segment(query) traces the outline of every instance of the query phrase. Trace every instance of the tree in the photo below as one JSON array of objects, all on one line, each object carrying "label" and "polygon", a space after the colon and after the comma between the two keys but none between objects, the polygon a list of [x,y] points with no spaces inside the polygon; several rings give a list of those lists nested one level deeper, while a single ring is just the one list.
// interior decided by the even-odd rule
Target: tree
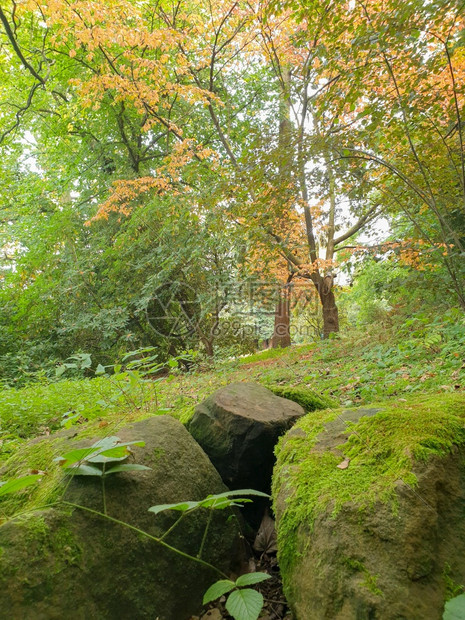
[{"label": "tree", "polygon": [[[460,305],[465,309],[463,258],[463,226],[465,186],[463,136],[464,8],[461,3],[440,0],[432,3],[415,2],[403,3],[391,0],[381,6],[376,2],[354,2],[346,11],[343,2],[326,6],[325,37],[320,53],[320,80],[327,90],[326,98],[319,100],[319,116],[330,128],[339,166],[345,160],[342,170],[358,184],[364,183],[368,198],[379,203],[395,218],[410,223],[411,239],[400,239],[404,249],[403,256],[416,266],[426,266],[441,263],[448,275],[452,291]],[[318,8],[313,2],[292,2],[301,19],[309,19],[316,26],[314,15]]]},{"label": "tree", "polygon": [[[373,15],[374,6],[355,4],[347,14],[345,5],[296,2],[275,9],[273,3],[224,0],[213,5],[206,0],[148,3],[79,0],[71,3],[55,0],[38,5],[33,2],[0,10],[5,37],[4,53],[28,94],[21,103],[10,76],[3,109],[6,142],[20,149],[28,125],[44,150],[34,160],[54,186],[55,202],[86,203],[80,219],[100,220],[115,228],[152,201],[168,200],[173,210],[185,208],[201,219],[212,213],[214,220],[228,222],[221,234],[250,251],[239,253],[244,264],[250,263],[252,245],[285,264],[284,284],[301,279],[312,282],[322,303],[325,337],[339,329],[334,284],[337,251],[370,226],[380,212],[407,213],[424,239],[426,232],[458,283],[457,260],[448,254],[460,250],[461,236],[453,233],[461,214],[451,206],[457,194],[451,189],[447,208],[439,204],[439,188],[463,168],[462,157],[441,140],[449,163],[441,177],[444,160],[437,149],[429,148],[431,171],[418,154],[424,126],[409,126],[408,115],[439,110],[444,95],[438,54],[427,55],[429,24],[438,25],[429,8],[413,3],[405,11],[393,0],[391,8]],[[461,102],[452,49],[444,48],[452,84],[450,110],[455,110],[455,134],[461,142]],[[411,59],[401,87],[386,47]],[[412,74],[418,83],[425,106],[411,104],[407,94]],[[381,150],[393,148],[401,162],[403,139],[410,153],[403,168]],[[454,45],[458,45],[461,20],[454,20]],[[437,189],[427,189],[431,172],[438,176]],[[405,15],[414,20],[414,36],[405,38],[413,23],[406,24]],[[453,18],[452,6],[444,3],[440,9]],[[413,195],[406,205],[402,183]],[[427,207],[429,215],[425,232],[422,209]],[[284,319],[286,303],[277,306]]]}]

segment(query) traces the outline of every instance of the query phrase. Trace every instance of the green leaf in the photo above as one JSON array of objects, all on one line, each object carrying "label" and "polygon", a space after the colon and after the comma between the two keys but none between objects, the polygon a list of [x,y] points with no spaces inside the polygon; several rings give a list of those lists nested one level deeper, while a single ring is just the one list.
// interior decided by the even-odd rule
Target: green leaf
[{"label": "green leaf", "polygon": [[128,447],[123,445],[100,451],[98,450],[91,455],[87,458],[87,462],[98,463],[103,463],[119,461],[125,460],[130,455],[130,451]]},{"label": "green leaf", "polygon": [[109,436],[103,438],[92,444],[92,448],[99,449],[99,452],[100,451],[112,448],[118,445],[120,441],[119,437],[115,436]]},{"label": "green leaf", "polygon": [[32,474],[30,475],[14,479],[4,482],[0,482],[0,496],[15,492],[32,485],[38,482],[41,477],[41,474]]},{"label": "green leaf", "polygon": [[465,617],[465,594],[462,594],[446,602],[443,616],[443,620],[463,620]]},{"label": "green leaf", "polygon": [[215,497],[215,498],[235,496],[247,496],[251,495],[254,496],[258,496],[267,498],[271,497],[267,494],[253,489],[240,489],[238,490],[227,491],[220,494],[212,495],[207,496],[210,497]]},{"label": "green leaf", "polygon": [[129,446],[144,446],[146,442],[140,441],[135,441],[124,443],[120,443],[119,437],[111,436],[95,442],[91,447],[78,449],[69,452],[54,459],[57,462],[66,469],[71,467],[75,464],[84,461],[91,463],[105,463],[125,460],[131,452]]},{"label": "green leaf", "polygon": [[66,372],[67,368],[65,365],[60,365],[55,369],[55,373],[56,377],[60,377]]},{"label": "green leaf", "polygon": [[71,475],[94,476],[102,477],[103,473],[101,469],[95,466],[89,465],[81,465],[73,467],[69,467],[65,470]]},{"label": "green leaf", "polygon": [[202,508],[213,509],[224,509],[233,506],[241,506],[240,502],[245,502],[243,503],[251,502],[251,500],[245,499],[231,499],[224,497],[223,498],[211,497],[212,498],[207,498],[199,503]]},{"label": "green leaf", "polygon": [[97,375],[101,375],[105,374],[105,367],[101,364],[99,363],[95,371],[96,376]]},{"label": "green leaf", "polygon": [[231,593],[226,602],[226,609],[235,620],[257,620],[258,617],[263,607],[263,596],[257,591],[250,589],[240,589]]},{"label": "green leaf", "polygon": [[166,504],[153,506],[147,510],[156,514],[157,514],[163,511],[170,510],[175,510],[183,512],[190,510],[199,506],[200,502],[188,501],[174,504]]},{"label": "green leaf", "polygon": [[93,444],[94,454],[91,455],[86,459],[90,462],[104,463],[123,460],[127,458],[131,452],[129,446],[135,445],[136,446],[145,446],[145,442],[141,441],[136,441],[121,443],[119,438],[115,436],[111,436],[103,439]]},{"label": "green leaf", "polygon": [[76,421],[81,417],[81,412],[80,414],[79,412],[75,414],[71,416],[71,415],[64,414],[62,419],[61,424],[65,429],[69,429],[73,424]]},{"label": "green leaf", "polygon": [[84,460],[95,452],[94,448],[90,447],[86,448],[76,449],[69,452],[54,459],[54,461],[59,463],[62,467],[66,468],[70,467],[76,463]]},{"label": "green leaf", "polygon": [[[213,509],[224,509],[231,506],[241,506],[236,502],[247,503],[253,501],[243,497],[238,497],[236,496],[249,495],[264,497],[268,498],[270,495],[251,489],[245,489],[243,490],[239,490],[227,491],[219,494],[206,496],[208,497],[204,500],[200,502],[201,507]],[[231,495],[234,499],[230,499]]]},{"label": "green leaf", "polygon": [[122,361],[126,361],[127,359],[136,355],[140,355],[144,353],[149,353],[157,349],[155,348],[157,347],[150,346],[148,347],[142,348],[128,352],[122,359]]},{"label": "green leaf", "polygon": [[228,592],[230,592],[235,586],[234,582],[230,580],[219,580],[212,585],[208,589],[204,595],[203,600],[203,605],[204,605],[219,598]]},{"label": "green leaf", "polygon": [[143,465],[137,464],[120,464],[113,466],[105,471],[105,475],[121,472],[134,471],[150,470],[151,468]]},{"label": "green leaf", "polygon": [[252,585],[256,584],[271,578],[271,575],[261,572],[254,572],[252,573],[245,574],[239,577],[236,581],[236,586],[240,587]]}]

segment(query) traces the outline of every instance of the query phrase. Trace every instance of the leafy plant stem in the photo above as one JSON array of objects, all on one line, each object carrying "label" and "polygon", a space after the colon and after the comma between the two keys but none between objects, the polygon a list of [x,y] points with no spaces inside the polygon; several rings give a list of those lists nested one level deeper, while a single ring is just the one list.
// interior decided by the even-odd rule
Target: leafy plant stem
[{"label": "leafy plant stem", "polygon": [[102,477],[101,478],[102,482],[102,486],[103,506],[103,512],[105,516],[107,515],[106,502],[105,482],[105,463],[103,463]]},{"label": "leafy plant stem", "polygon": [[160,541],[163,541],[177,526],[182,520],[186,513],[182,513],[180,517],[168,528],[160,538]]},{"label": "leafy plant stem", "polygon": [[201,543],[197,556],[200,559],[202,555],[209,528],[212,520],[213,513],[214,512],[210,511],[208,517],[205,529],[203,535]]},{"label": "leafy plant stem", "polygon": [[149,534],[143,530],[125,522],[90,508],[81,505],[66,501],[62,501],[61,503],[68,506],[88,512],[107,519],[131,530],[141,535],[150,539],[173,552],[187,559],[195,562],[215,572],[228,580],[229,576],[213,565],[201,559],[186,553],[170,545],[159,538]]}]

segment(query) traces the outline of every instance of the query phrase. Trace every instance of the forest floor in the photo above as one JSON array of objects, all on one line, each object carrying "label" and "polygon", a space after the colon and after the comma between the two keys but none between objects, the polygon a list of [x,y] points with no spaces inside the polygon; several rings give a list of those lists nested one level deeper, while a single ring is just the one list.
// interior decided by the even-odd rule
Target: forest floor
[{"label": "forest floor", "polygon": [[[362,330],[352,330],[333,339],[276,350],[267,349],[252,355],[214,362],[204,360],[187,373],[173,367],[168,375],[148,379],[123,371],[119,375],[39,381],[18,389],[7,387],[0,391],[0,465],[11,457],[30,438],[49,435],[60,428],[72,426],[80,436],[95,436],[95,431],[112,434],[128,423],[155,414],[169,414],[187,423],[196,405],[223,385],[238,381],[251,381],[274,387],[298,387],[330,399],[334,407],[355,407],[390,400],[409,401],[434,393],[443,394],[465,390],[465,329],[463,323],[449,320],[427,325],[414,321],[403,330],[394,325],[372,325]],[[275,552],[256,554],[253,560],[256,569],[272,574],[272,579],[259,585],[265,600],[264,617],[268,620],[290,620],[290,614],[283,594]],[[223,599],[205,608],[198,618],[202,620],[219,620],[228,618]]]},{"label": "forest floor", "polygon": [[408,399],[425,394],[465,390],[465,327],[451,322],[443,324],[408,326],[403,333],[395,326],[377,325],[341,334],[338,338],[277,350],[267,349],[253,355],[215,362],[204,361],[187,373],[175,368],[168,375],[149,382],[126,374],[80,379],[64,379],[53,382],[43,380],[19,389],[9,388],[0,391],[0,462],[10,456],[20,444],[29,438],[49,434],[65,426],[80,425],[94,421],[101,425],[116,426],[155,413],[169,414],[187,423],[196,405],[221,386],[237,381],[255,381],[264,385],[301,387],[330,398],[334,406],[354,407],[391,399]]},{"label": "forest floor", "polygon": [[[258,557],[254,563],[253,570],[259,572],[263,572],[268,573],[272,578],[259,584],[255,588],[260,591],[263,597],[264,601],[263,609],[260,616],[260,620],[293,620],[293,615],[289,609],[284,592],[279,567],[277,562],[276,553],[270,554],[263,554]],[[194,616],[189,620],[232,620],[225,607],[226,596],[222,596],[219,600],[209,604],[198,616]]]}]

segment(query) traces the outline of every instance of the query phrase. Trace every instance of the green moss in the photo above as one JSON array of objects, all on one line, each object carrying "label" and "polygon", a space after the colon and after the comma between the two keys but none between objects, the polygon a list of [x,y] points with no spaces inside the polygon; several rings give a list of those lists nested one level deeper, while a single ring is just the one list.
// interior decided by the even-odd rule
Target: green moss
[{"label": "green moss", "polygon": [[82,557],[82,550],[80,546],[76,541],[73,533],[68,530],[64,524],[62,527],[56,529],[53,533],[51,541],[51,551],[55,556],[61,556],[61,560],[65,562],[68,565],[80,565]]},{"label": "green moss", "polygon": [[378,587],[377,583],[380,575],[372,575],[366,571],[364,580],[359,584],[364,587],[374,594],[379,596],[383,596],[382,590]]},{"label": "green moss", "polygon": [[[311,529],[317,515],[330,510],[334,517],[346,503],[353,503],[362,510],[372,506],[377,502],[390,503],[394,510],[396,505],[396,486],[399,480],[414,487],[417,482],[413,469],[415,461],[423,461],[435,456],[442,457],[450,453],[454,445],[465,445],[465,396],[461,394],[442,394],[435,397],[411,399],[407,402],[374,405],[383,409],[373,417],[362,417],[358,423],[349,425],[354,432],[345,444],[339,447],[340,453],[312,450],[324,425],[337,417],[338,411],[322,411],[303,417],[295,427],[304,430],[302,434],[292,434],[281,439],[277,447],[277,461],[273,481],[273,495],[276,501],[283,483],[291,491],[278,527],[278,544],[280,551],[280,564],[284,577],[292,566],[298,552],[297,541],[297,529],[302,525]],[[341,461],[341,454],[351,459],[348,469],[342,470],[336,467]]]},{"label": "green moss", "polygon": [[[14,580],[24,597],[24,605],[28,605],[48,598],[56,593],[57,581],[57,575],[65,573],[67,576],[70,566],[81,566],[82,551],[73,534],[68,528],[69,524],[69,518],[64,512],[55,510],[30,513],[17,518],[1,527],[2,542],[4,546],[4,553],[0,554],[0,588],[8,592]],[[23,569],[27,566],[28,570]]]},{"label": "green moss", "polygon": [[337,405],[333,401],[317,393],[309,388],[303,387],[280,386],[272,385],[267,385],[268,388],[276,395],[293,401],[299,404],[306,412],[310,412],[321,409],[326,409]]},{"label": "green moss", "polygon": [[372,575],[363,562],[358,559],[354,558],[342,558],[342,564],[346,567],[351,571],[355,573],[360,573],[363,575],[363,579],[360,583],[360,586],[365,588],[374,594],[379,596],[383,596],[382,590],[378,587],[377,583],[380,575]]},{"label": "green moss", "polygon": [[354,571],[361,572],[365,572],[366,570],[365,565],[360,560],[353,558],[343,558],[342,561],[343,565],[347,566],[350,569]]},{"label": "green moss", "polygon": [[444,581],[446,590],[446,594],[445,599],[447,601],[456,597],[460,595],[465,592],[465,585],[457,583],[453,578],[451,574],[453,572],[451,567],[447,562],[444,567],[443,576]]},{"label": "green moss", "polygon": [[163,448],[155,448],[153,451],[153,456],[150,460],[149,464],[151,467],[155,467],[160,460],[165,456],[166,452]]}]

